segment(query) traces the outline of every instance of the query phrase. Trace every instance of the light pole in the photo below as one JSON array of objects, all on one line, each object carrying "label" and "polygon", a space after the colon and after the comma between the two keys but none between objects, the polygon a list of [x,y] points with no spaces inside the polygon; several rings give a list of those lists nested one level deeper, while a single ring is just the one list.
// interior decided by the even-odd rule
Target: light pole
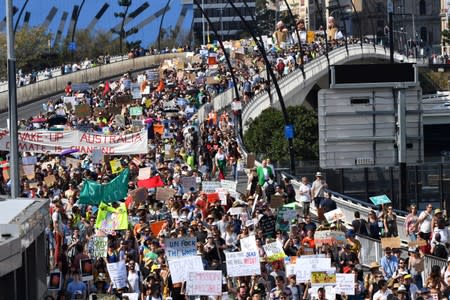
[{"label": "light pole", "polygon": [[[132,3],[132,0],[118,0],[119,7],[120,6],[125,7],[125,8],[124,12],[114,13],[114,17],[122,18],[122,20],[120,28],[120,32],[118,32],[119,36],[120,36],[119,40],[120,54],[123,55],[123,39],[124,39],[126,35],[124,30],[125,22],[126,17],[129,9]],[[112,31],[117,34],[116,30],[113,29]]]},{"label": "light pole", "polygon": [[26,0],[23,5],[20,11],[15,24],[14,29],[14,34],[16,33],[19,23],[19,22],[24,11],[29,1],[30,0]]},{"label": "light pole", "polygon": [[18,138],[17,113],[16,67],[16,61],[14,47],[13,18],[12,7],[12,0],[5,0],[7,30],[6,28],[7,40],[7,62],[8,84],[9,107],[8,108],[9,115],[10,151],[10,158],[9,162],[11,194],[12,199],[18,198],[20,193],[19,168]]},{"label": "light pole", "polygon": [[277,94],[279,100],[285,123],[285,131],[291,131],[292,135],[288,137],[289,148],[290,160],[290,168],[291,174],[295,175],[295,156],[293,144],[293,125],[291,124],[284,101],[284,99],[279,86],[275,75],[272,68],[268,68],[271,65],[266,54],[263,46],[259,43],[253,30],[234,3],[233,4],[233,0],[227,0],[232,7],[235,11],[246,28],[247,31],[251,34],[252,38],[255,42],[260,52],[262,53],[266,66],[269,70],[273,83],[274,83]]},{"label": "light pole", "polygon": [[[74,25],[72,29],[72,36],[71,40],[72,44],[73,44],[75,40],[75,36],[77,24],[80,14],[85,2],[85,0],[82,0],[82,1],[79,8],[78,8],[76,16],[74,23]],[[73,49],[72,56],[73,56],[74,51]]]},{"label": "light pole", "polygon": [[166,12],[169,7],[171,0],[168,0],[166,5],[164,9],[163,15],[162,15],[159,28],[158,37],[158,51],[161,52],[161,33],[162,27]]}]

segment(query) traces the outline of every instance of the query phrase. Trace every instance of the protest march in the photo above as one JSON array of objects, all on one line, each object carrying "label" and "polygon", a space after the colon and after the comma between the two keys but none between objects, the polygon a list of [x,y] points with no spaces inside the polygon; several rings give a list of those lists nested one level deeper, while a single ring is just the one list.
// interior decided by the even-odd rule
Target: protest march
[{"label": "protest march", "polygon": [[[165,59],[160,65],[138,74],[127,72],[117,80],[101,82],[96,88],[69,82],[62,97],[47,101],[36,115],[19,122],[19,142],[22,198],[51,199],[50,212],[51,221],[46,231],[48,275],[48,299],[272,299],[276,300],[325,299],[441,299],[449,296],[450,269],[436,269],[425,279],[422,256],[448,250],[448,231],[441,210],[428,207],[425,215],[412,214],[409,219],[409,236],[416,244],[405,252],[401,247],[392,206],[387,205],[364,220],[355,214],[355,220],[347,220],[327,191],[328,184],[320,171],[314,178],[298,178],[301,187],[295,189],[288,179],[279,180],[270,158],[255,162],[255,157],[245,155],[237,134],[242,107],[255,95],[266,90],[265,67],[254,41],[240,40],[225,43],[231,57],[240,94],[231,110],[214,111],[214,98],[234,86],[231,74],[223,62],[226,54],[214,43],[188,52],[184,59]],[[305,41],[302,53],[288,40],[272,40],[265,38],[271,58],[271,66],[280,78],[325,53],[324,39]],[[363,266],[360,262],[363,251],[358,235],[381,240],[385,254],[382,259]],[[10,187],[8,158],[9,132],[4,128],[0,132],[2,192],[6,193]],[[330,40],[330,47],[342,47],[342,41]],[[204,109],[204,119],[198,115],[199,109]],[[310,208],[317,212],[317,218],[313,217]]]}]

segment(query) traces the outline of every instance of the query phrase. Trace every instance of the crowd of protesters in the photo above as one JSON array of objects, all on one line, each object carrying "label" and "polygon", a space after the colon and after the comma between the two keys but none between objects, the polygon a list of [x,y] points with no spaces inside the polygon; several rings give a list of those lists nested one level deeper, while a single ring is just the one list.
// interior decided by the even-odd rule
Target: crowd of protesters
[{"label": "crowd of protesters", "polygon": [[[130,299],[132,293],[140,299],[195,299],[186,291],[186,282],[174,282],[167,254],[167,239],[194,238],[196,253],[201,259],[204,270],[221,270],[223,299],[284,299],[288,300],[311,299],[427,299],[448,297],[449,269],[434,268],[428,277],[422,279],[424,255],[447,250],[448,233],[442,212],[430,206],[419,215],[413,206],[405,221],[410,241],[426,241],[404,253],[399,249],[386,248],[382,261],[370,263],[369,272],[360,264],[361,248],[357,235],[379,238],[398,235],[396,216],[390,205],[370,213],[367,220],[361,219],[357,211],[350,227],[340,221],[328,222],[323,216],[337,207],[327,190],[328,185],[322,173],[318,171],[311,184],[306,176],[301,178],[299,188],[295,188],[287,178],[279,182],[270,159],[264,159],[259,166],[249,166],[237,141],[235,117],[240,112],[216,112],[211,108],[214,96],[232,87],[231,75],[223,63],[223,52],[215,46],[205,46],[195,52],[193,57],[185,63],[161,64],[160,68],[136,75],[126,73],[118,81],[104,82],[94,89],[76,90],[68,83],[64,97],[45,104],[42,112],[20,122],[20,130],[77,130],[107,135],[122,135],[145,130],[148,138],[148,154],[124,155],[115,158],[119,165],[114,167],[108,162],[114,158],[105,155],[101,162],[94,163],[93,154],[74,153],[21,153],[24,158],[36,157],[32,172],[27,171],[21,179],[22,197],[50,199],[51,222],[46,231],[48,250],[48,271],[61,273],[61,284],[57,291],[49,292],[47,299]],[[97,219],[104,210],[100,205],[80,203],[80,195],[87,180],[107,184],[122,174],[115,169],[129,170],[127,191],[131,194],[139,187],[141,169],[149,168],[150,172],[144,180],[158,178],[158,185],[147,189],[146,198],[135,206],[127,197],[109,204],[108,209],[117,210],[126,202],[127,229],[107,231],[98,226]],[[288,272],[286,259],[272,260],[263,246],[278,243],[287,257],[327,257],[336,273],[354,274],[353,292],[336,294],[325,287],[313,286],[311,280],[298,280],[296,272]],[[301,60],[296,46],[297,34],[288,32],[282,23],[278,24],[272,43],[267,44],[273,68],[282,77],[300,65],[325,53],[324,38],[308,41],[304,21],[300,20],[297,25],[304,52]],[[243,102],[249,101],[252,96],[266,89],[260,55],[251,42],[243,40],[239,42],[245,57],[236,57],[241,49],[234,49],[234,65]],[[255,249],[260,262],[260,273],[248,276],[231,277],[227,272],[226,253],[243,251],[243,240],[255,236]],[[225,180],[238,182],[240,172],[245,172],[248,178],[244,193],[226,191],[223,199],[210,197],[205,188],[207,182]],[[126,285],[120,287],[112,279],[107,266],[119,262],[126,262]],[[276,224],[281,207],[273,204],[281,200],[281,206],[292,205],[296,213],[282,228]],[[345,238],[338,243],[318,243],[316,233],[325,230],[342,233]],[[330,18],[327,33],[330,48],[343,46],[343,38]],[[87,259],[93,260],[92,279],[83,281],[79,263]],[[106,255],[97,257],[94,241],[97,236],[107,237]],[[157,199],[159,187],[170,188],[174,194],[167,199]],[[206,120],[199,120],[195,113],[202,106],[208,106]],[[195,178],[196,186],[188,190],[183,183],[183,178]],[[77,107],[84,104],[92,108],[87,115],[80,114]],[[142,114],[131,114],[131,108],[142,107]],[[310,207],[318,210],[318,221],[310,213]],[[7,183],[7,168],[3,167],[2,177]],[[241,214],[230,213],[235,208],[241,208]],[[132,87],[137,84],[139,92],[137,97]],[[154,224],[162,224],[156,231]]]}]

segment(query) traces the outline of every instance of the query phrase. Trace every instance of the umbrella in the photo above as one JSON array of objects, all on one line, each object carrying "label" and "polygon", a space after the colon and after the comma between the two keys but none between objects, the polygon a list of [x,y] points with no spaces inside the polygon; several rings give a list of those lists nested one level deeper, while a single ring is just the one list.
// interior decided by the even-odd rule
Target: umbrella
[{"label": "umbrella", "polygon": [[369,197],[372,202],[376,205],[386,204],[387,203],[391,203],[391,201],[388,197],[387,195],[379,195],[377,196]]},{"label": "umbrella", "polygon": [[33,118],[32,121],[32,123],[43,123],[47,121],[47,120],[46,118],[38,117],[37,118]]},{"label": "umbrella", "polygon": [[283,207],[288,208],[295,209],[300,208],[300,205],[297,203],[295,202],[290,203],[285,205],[283,205]]},{"label": "umbrella", "polygon": [[67,155],[78,152],[80,151],[77,149],[65,149],[67,150],[63,150],[62,153],[61,151],[59,155],[62,156]]}]

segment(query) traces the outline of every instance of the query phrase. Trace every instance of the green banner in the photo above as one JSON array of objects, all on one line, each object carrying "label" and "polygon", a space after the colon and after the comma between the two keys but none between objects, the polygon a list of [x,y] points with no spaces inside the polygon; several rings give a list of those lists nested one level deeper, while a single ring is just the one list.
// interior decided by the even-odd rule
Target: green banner
[{"label": "green banner", "polygon": [[94,205],[98,206],[101,202],[110,203],[114,202],[119,201],[127,197],[128,191],[128,181],[129,169],[127,168],[121,172],[118,176],[108,183],[106,184],[100,184],[94,181],[90,180],[85,180],[80,195],[79,203],[82,204]]},{"label": "green banner", "polygon": [[104,203],[100,203],[98,213],[95,226],[96,228],[108,233],[115,230],[124,230],[128,229],[128,215],[125,203],[121,203],[119,207],[115,208],[111,206]]}]

